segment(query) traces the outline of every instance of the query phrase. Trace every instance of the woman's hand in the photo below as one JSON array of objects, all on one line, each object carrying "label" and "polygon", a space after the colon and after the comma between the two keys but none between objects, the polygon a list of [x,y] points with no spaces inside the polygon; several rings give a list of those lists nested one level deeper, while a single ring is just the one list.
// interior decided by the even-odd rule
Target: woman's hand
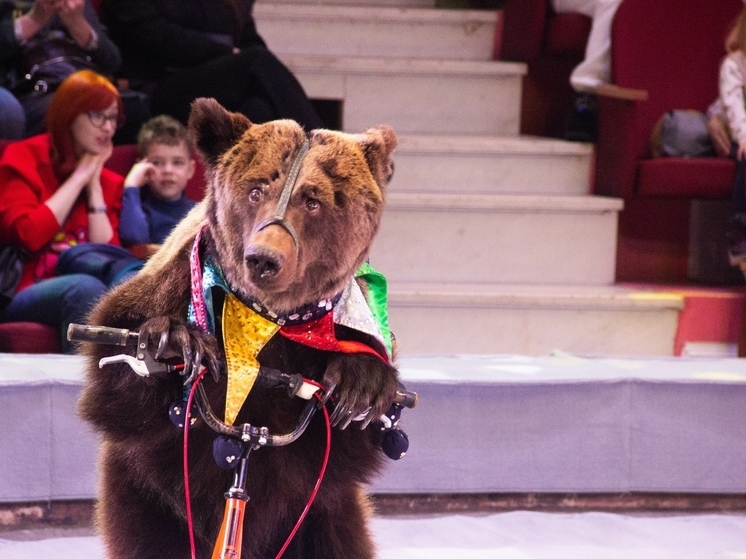
[{"label": "woman's hand", "polygon": [[113,151],[113,145],[110,144],[104,151],[94,154],[84,154],[79,161],[79,165],[84,164],[86,172],[90,170],[90,175],[86,185],[87,194],[89,206],[96,207],[104,204],[103,191],[100,180],[100,177],[105,163],[110,157]]},{"label": "woman's hand", "polygon": [[[100,179],[101,170],[104,163],[109,157],[113,148],[113,146],[101,154],[85,153],[79,158],[76,167],[68,178],[60,186],[51,197],[44,202],[50,209],[55,216],[59,224],[63,225],[81,193],[86,190],[89,207],[101,207],[105,204]],[[109,235],[104,242],[108,241],[112,237]]]},{"label": "woman's hand", "polygon": [[90,242],[103,243],[108,243],[111,239],[114,233],[113,228],[109,220],[104,196],[100,178],[104,165],[111,155],[113,148],[111,144],[106,151],[96,154],[86,154],[80,159],[87,158],[91,159],[85,163],[93,168],[92,174],[86,186],[86,191],[89,209],[88,220],[89,218],[88,234]]},{"label": "woman's hand", "polygon": [[57,11],[60,0],[36,0],[27,14],[39,27],[43,27],[47,25],[52,17]]},{"label": "woman's hand", "polygon": [[36,0],[29,11],[25,15],[21,16],[20,21],[22,38],[24,41],[29,39],[41,29],[46,26],[57,11],[60,0]]},{"label": "woman's hand", "polygon": [[156,167],[146,159],[144,159],[135,163],[127,175],[124,182],[125,187],[135,187],[139,188],[148,183],[152,172]]},{"label": "woman's hand", "polygon": [[62,23],[79,46],[86,48],[90,44],[93,37],[93,32],[91,27],[85,18],[84,10],[85,4],[85,0],[54,0],[58,3],[56,12]]}]

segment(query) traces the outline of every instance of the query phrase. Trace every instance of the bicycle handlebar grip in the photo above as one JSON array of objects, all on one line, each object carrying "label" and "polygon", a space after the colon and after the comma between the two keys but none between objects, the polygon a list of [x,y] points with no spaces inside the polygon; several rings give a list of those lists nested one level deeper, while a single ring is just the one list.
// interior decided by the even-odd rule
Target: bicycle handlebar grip
[{"label": "bicycle handlebar grip", "polygon": [[403,389],[398,389],[395,397],[394,402],[402,405],[408,408],[412,409],[417,405],[418,401],[418,395],[416,392],[410,391]]},{"label": "bicycle handlebar grip", "polygon": [[89,342],[102,344],[126,346],[130,335],[130,331],[126,329],[121,329],[99,326],[93,326],[71,323],[68,328],[67,337],[68,341]]}]

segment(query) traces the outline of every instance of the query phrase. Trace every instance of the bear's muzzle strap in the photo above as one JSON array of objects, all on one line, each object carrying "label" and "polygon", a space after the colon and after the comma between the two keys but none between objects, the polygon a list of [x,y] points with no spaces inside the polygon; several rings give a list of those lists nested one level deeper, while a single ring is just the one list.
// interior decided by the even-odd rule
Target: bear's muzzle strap
[{"label": "bear's muzzle strap", "polygon": [[297,249],[299,245],[299,239],[296,231],[292,224],[285,219],[285,215],[290,198],[301,169],[303,161],[309,149],[309,141],[305,140],[294,160],[284,184],[276,210],[273,216],[261,222],[255,230],[257,232],[273,224],[283,227],[290,234]]}]

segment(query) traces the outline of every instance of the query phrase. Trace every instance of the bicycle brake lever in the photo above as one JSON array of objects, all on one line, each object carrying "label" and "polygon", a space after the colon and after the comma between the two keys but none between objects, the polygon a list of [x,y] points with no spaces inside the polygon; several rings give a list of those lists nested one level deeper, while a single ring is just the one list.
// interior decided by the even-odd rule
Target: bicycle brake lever
[{"label": "bicycle brake lever", "polygon": [[105,365],[117,363],[127,363],[137,375],[144,377],[149,377],[151,374],[145,362],[137,359],[132,356],[123,354],[122,354],[101,358],[99,362],[99,368],[103,368]]},{"label": "bicycle brake lever", "polygon": [[146,334],[138,333],[136,357],[125,354],[121,354],[109,357],[102,358],[99,362],[99,368],[112,363],[127,363],[138,376],[147,377],[157,374],[169,373],[175,370],[175,366],[164,363],[155,360],[148,350],[148,343]]}]

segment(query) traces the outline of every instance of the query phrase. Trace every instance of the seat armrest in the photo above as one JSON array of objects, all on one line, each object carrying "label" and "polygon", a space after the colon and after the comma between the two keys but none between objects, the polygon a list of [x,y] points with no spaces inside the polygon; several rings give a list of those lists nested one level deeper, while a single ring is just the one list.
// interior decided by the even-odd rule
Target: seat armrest
[{"label": "seat armrest", "polygon": [[649,95],[647,90],[621,87],[616,85],[608,84],[602,84],[597,87],[597,95],[610,98],[629,101],[644,101],[648,99]]}]

